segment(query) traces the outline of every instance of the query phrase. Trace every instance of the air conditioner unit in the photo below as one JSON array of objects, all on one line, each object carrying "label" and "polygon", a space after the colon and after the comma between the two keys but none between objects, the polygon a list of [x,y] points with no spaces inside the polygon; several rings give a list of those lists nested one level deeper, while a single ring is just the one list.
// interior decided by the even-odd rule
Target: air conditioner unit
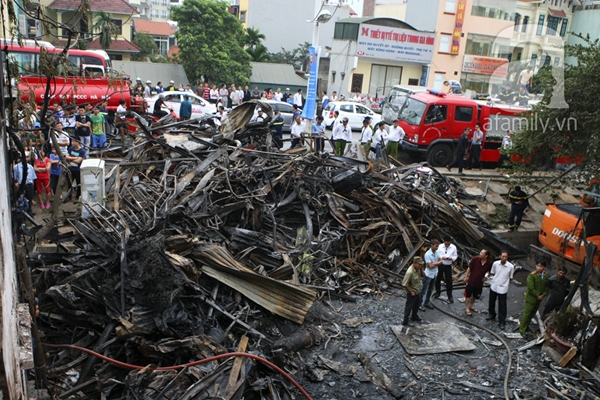
[{"label": "air conditioner unit", "polygon": [[27,36],[28,34],[28,29],[27,16],[24,14],[20,14],[18,20],[19,31],[23,36]]}]

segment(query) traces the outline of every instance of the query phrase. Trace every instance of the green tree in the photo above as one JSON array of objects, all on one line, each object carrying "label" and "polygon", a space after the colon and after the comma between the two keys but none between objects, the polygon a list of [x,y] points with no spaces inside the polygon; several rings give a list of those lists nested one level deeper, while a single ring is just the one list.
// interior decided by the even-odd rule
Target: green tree
[{"label": "green tree", "polygon": [[153,37],[149,34],[145,32],[138,32],[132,42],[140,48],[140,52],[138,53],[131,54],[131,61],[146,61],[154,56],[158,53],[158,47]]},{"label": "green tree", "polygon": [[305,61],[308,56],[308,48],[310,45],[310,43],[306,42],[294,49],[290,51],[286,51],[283,47],[280,52],[275,54],[270,57],[270,62],[275,63],[280,63],[289,64],[293,65],[295,70],[300,70],[304,61]]},{"label": "green tree", "polygon": [[264,34],[260,33],[259,29],[247,28],[243,37],[242,36],[241,44],[246,47],[255,48],[260,45],[262,41],[266,39],[266,37]]},{"label": "green tree", "polygon": [[250,57],[240,44],[244,31],[241,22],[226,10],[230,4],[221,0],[184,0],[184,5],[173,7],[171,18],[178,22],[178,30],[176,34],[179,48],[178,59],[184,67],[187,75],[192,82],[199,81],[202,76],[208,81],[242,84],[248,83],[251,72]]},{"label": "green tree", "polygon": [[101,11],[95,14],[96,19],[92,27],[92,32],[99,32],[99,41],[104,51],[109,49],[113,39],[117,39],[117,27],[114,23],[110,15],[103,11]]},{"label": "green tree", "polygon": [[[566,46],[566,56],[576,58],[576,63],[566,65],[564,69],[564,82],[561,78],[560,69],[556,70],[553,75],[547,67],[536,77],[533,84],[545,89],[542,101],[524,116],[526,120],[526,129],[515,135],[511,153],[533,161],[542,158],[546,154],[552,157],[575,157],[581,161],[579,170],[596,176],[600,175],[600,115],[595,99],[600,91],[600,41],[577,36],[584,40],[583,44]],[[564,88],[564,99],[569,108],[560,108],[551,106],[553,93],[559,95]],[[513,163],[511,167],[515,170],[530,170],[535,168],[535,163]]]},{"label": "green tree", "polygon": [[259,43],[257,46],[253,47],[246,48],[246,51],[254,62],[269,62],[271,58],[271,54],[269,53],[267,48],[263,45]]}]

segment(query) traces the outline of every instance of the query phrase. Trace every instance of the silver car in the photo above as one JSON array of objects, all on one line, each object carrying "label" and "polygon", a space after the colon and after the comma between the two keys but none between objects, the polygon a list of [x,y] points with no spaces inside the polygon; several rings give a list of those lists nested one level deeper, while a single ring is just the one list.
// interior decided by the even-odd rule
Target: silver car
[{"label": "silver car", "polygon": [[292,105],[285,102],[274,100],[259,100],[262,102],[270,105],[275,115],[278,111],[284,119],[283,131],[290,132],[292,123],[293,114],[293,110]]}]

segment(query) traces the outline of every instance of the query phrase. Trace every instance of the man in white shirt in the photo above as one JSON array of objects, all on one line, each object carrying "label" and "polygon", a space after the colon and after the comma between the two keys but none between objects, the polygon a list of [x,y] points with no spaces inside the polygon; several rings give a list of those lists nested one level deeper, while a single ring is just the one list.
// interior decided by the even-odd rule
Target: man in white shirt
[{"label": "man in white shirt", "polygon": [[438,267],[443,263],[438,252],[440,243],[436,238],[431,241],[431,247],[425,254],[424,258],[425,262],[425,276],[423,280],[423,285],[421,293],[421,299],[422,303],[421,306],[433,309],[433,307],[430,303],[430,299],[433,291],[438,273]]},{"label": "man in white shirt", "polygon": [[405,136],[405,132],[403,130],[399,125],[399,122],[397,119],[393,121],[393,126],[389,128],[389,132],[385,138],[387,141],[386,150],[388,157],[393,157],[394,159],[398,159],[398,149],[401,142],[402,144],[403,137]]},{"label": "man in white shirt", "polygon": [[339,111],[335,109],[334,114],[334,120],[332,124],[332,130],[335,130],[336,127],[342,123],[342,120],[339,115]]},{"label": "man in white shirt", "polygon": [[232,107],[239,105],[239,95],[238,91],[234,89],[234,90],[231,91],[230,96]]},{"label": "man in white shirt", "polygon": [[534,75],[531,66],[527,66],[527,68],[520,73],[518,79],[519,85],[521,86],[525,86],[525,87],[528,93],[531,90],[532,86],[532,79]]},{"label": "man in white shirt", "polygon": [[334,153],[337,156],[343,156],[347,143],[352,142],[352,136],[351,129],[348,125],[349,118],[345,117],[341,119],[341,123],[335,127],[332,133],[332,140],[335,142]]},{"label": "man in white shirt", "polygon": [[331,96],[330,99],[331,102],[335,102],[339,100],[338,99],[337,91],[333,91]]},{"label": "man in white shirt", "polygon": [[293,148],[299,146],[303,143],[303,139],[302,135],[304,131],[305,127],[305,123],[303,122],[301,117],[297,116],[294,123],[291,128],[291,137],[292,139],[291,144],[291,148]]},{"label": "man in white shirt", "polygon": [[277,88],[277,90],[275,94],[274,95],[274,99],[277,101],[282,101],[283,97],[283,93],[281,92],[281,88]]},{"label": "man in white shirt", "polygon": [[145,83],[147,84],[145,88],[144,89],[144,93],[143,97],[146,98],[151,98],[152,96],[152,84],[150,80],[149,80]]},{"label": "man in white shirt", "polygon": [[303,102],[302,89],[298,89],[297,93],[293,95],[293,104],[297,105],[299,109],[303,107]]},{"label": "man in white shirt", "polygon": [[452,241],[450,237],[445,237],[443,242],[439,247],[438,252],[443,263],[439,267],[439,271],[435,285],[436,292],[434,294],[434,298],[439,298],[441,291],[441,283],[444,279],[446,286],[446,290],[449,302],[454,304],[453,295],[452,268],[452,263],[458,258],[457,249],[455,245],[451,243]]},{"label": "man in white shirt", "polygon": [[500,260],[494,262],[488,275],[493,277],[490,288],[489,307],[489,315],[486,319],[490,322],[496,318],[496,311],[495,309],[496,299],[498,299],[498,320],[500,329],[504,331],[507,312],[507,294],[510,281],[513,277],[514,273],[514,266],[508,260],[508,255],[507,251],[501,251]]},{"label": "man in white shirt", "polygon": [[360,103],[362,102],[362,99],[359,92],[356,92],[354,98],[353,96],[352,101]]},{"label": "man in white shirt", "polygon": [[363,121],[363,126],[361,132],[361,146],[363,147],[365,156],[368,160],[372,138],[373,134],[372,129],[369,124],[370,124],[371,118],[366,116]]}]

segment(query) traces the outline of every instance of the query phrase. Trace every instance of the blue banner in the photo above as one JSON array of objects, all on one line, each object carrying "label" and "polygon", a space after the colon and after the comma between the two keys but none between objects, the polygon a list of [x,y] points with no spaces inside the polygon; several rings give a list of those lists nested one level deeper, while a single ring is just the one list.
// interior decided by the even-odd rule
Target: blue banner
[{"label": "blue banner", "polygon": [[420,86],[427,87],[427,83],[429,70],[429,66],[424,66],[426,65],[422,66],[422,72],[420,80]]},{"label": "blue banner", "polygon": [[306,102],[302,112],[302,117],[306,119],[314,119],[316,111],[316,106],[318,94],[317,93],[318,71],[318,62],[319,62],[316,49],[311,46],[307,49],[309,50],[310,64],[310,70],[309,68],[310,75],[308,83]]}]

